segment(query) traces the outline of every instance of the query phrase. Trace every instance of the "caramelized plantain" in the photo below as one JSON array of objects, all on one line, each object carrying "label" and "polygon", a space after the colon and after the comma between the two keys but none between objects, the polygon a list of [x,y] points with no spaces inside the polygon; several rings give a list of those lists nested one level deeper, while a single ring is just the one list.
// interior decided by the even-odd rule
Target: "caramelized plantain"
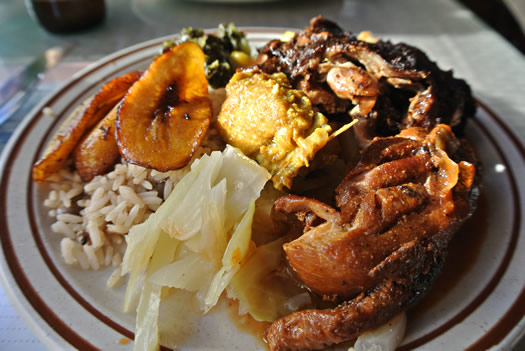
[{"label": "caramelized plantain", "polygon": [[43,157],[34,164],[33,169],[33,179],[38,183],[40,183],[63,167],[68,157],[85,133],[89,130],[105,116],[123,97],[127,91],[140,76],[141,72],[131,72],[113,79],[105,84],[96,94],[85,101],[70,114],[48,146]]},{"label": "caramelized plantain", "polygon": [[80,143],[76,146],[72,154],[75,168],[83,180],[87,182],[91,180],[97,175],[104,174],[113,166],[120,156],[115,137],[115,131],[114,127],[118,106],[118,103],[88,134],[84,136]]},{"label": "caramelized plantain", "polygon": [[205,56],[198,44],[191,42],[184,42],[165,52],[154,61],[130,90],[120,105],[116,119],[116,137],[120,153],[128,162],[162,171],[166,171],[181,168],[188,163],[207,131],[211,118],[211,104],[208,98],[208,87],[204,68]]}]

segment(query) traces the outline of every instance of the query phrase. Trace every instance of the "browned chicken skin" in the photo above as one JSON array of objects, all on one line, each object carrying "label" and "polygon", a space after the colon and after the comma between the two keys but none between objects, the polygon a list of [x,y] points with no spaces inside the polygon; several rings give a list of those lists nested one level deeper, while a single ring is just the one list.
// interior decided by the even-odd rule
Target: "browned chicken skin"
[{"label": "browned chicken skin", "polygon": [[448,125],[438,125],[429,133],[419,128],[408,128],[396,137],[377,138],[364,150],[359,164],[348,173],[336,190],[336,203],[339,210],[313,199],[291,195],[282,197],[275,202],[275,209],[279,212],[296,215],[304,224],[304,235],[284,245],[286,256],[297,277],[312,290],[329,300],[343,302],[336,308],[325,310],[308,310],[297,312],[276,321],[267,330],[267,340],[272,350],[320,349],[327,346],[356,338],[363,331],[384,324],[396,314],[407,308],[423,295],[441,269],[446,255],[447,245],[458,228],[473,212],[478,194],[474,156],[455,136]]}]

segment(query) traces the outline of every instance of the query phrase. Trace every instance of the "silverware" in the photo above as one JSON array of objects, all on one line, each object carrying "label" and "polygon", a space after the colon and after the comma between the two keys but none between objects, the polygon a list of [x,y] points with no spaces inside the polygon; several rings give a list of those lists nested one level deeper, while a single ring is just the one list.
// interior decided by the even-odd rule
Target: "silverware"
[{"label": "silverware", "polygon": [[32,93],[40,80],[44,77],[46,71],[55,66],[65,55],[71,49],[72,45],[52,47],[39,56],[26,66],[19,72],[0,85],[0,125],[7,120],[18,110]]}]

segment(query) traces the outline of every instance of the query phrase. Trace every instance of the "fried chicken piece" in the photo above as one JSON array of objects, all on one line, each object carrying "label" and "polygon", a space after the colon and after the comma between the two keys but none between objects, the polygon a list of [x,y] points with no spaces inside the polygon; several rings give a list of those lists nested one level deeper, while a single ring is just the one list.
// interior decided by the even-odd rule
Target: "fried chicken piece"
[{"label": "fried chicken piece", "polygon": [[397,137],[376,138],[364,152],[358,165],[348,173],[336,190],[337,210],[316,200],[290,195],[279,198],[275,204],[275,211],[295,215],[304,222],[304,234],[283,246],[289,264],[299,279],[312,290],[320,294],[326,299],[342,303],[334,309],[299,311],[276,321],[268,328],[266,337],[272,350],[320,349],[332,344],[354,339],[365,330],[379,326],[410,306],[424,294],[440,271],[446,256],[448,243],[459,227],[473,212],[478,194],[474,155],[469,153],[447,125],[438,125],[427,135],[424,128],[409,128]]}]

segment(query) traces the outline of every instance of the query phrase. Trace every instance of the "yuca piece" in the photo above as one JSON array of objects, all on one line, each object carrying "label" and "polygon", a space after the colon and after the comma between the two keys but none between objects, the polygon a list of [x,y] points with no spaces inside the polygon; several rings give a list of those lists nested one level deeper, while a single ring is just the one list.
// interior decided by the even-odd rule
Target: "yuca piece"
[{"label": "yuca piece", "polygon": [[50,143],[45,153],[44,157],[37,161],[33,167],[33,178],[37,183],[41,183],[64,166],[70,154],[86,132],[98,122],[121,100],[128,90],[140,76],[141,72],[131,72],[122,76],[115,78],[104,85],[94,96],[89,98],[85,101],[70,114]]},{"label": "yuca piece", "polygon": [[187,164],[205,136],[211,120],[211,104],[208,98],[208,85],[204,70],[205,57],[199,45],[192,42],[185,42],[174,47],[157,58],[130,90],[120,106],[116,120],[116,136],[120,153],[128,162],[164,172],[181,168]]}]

